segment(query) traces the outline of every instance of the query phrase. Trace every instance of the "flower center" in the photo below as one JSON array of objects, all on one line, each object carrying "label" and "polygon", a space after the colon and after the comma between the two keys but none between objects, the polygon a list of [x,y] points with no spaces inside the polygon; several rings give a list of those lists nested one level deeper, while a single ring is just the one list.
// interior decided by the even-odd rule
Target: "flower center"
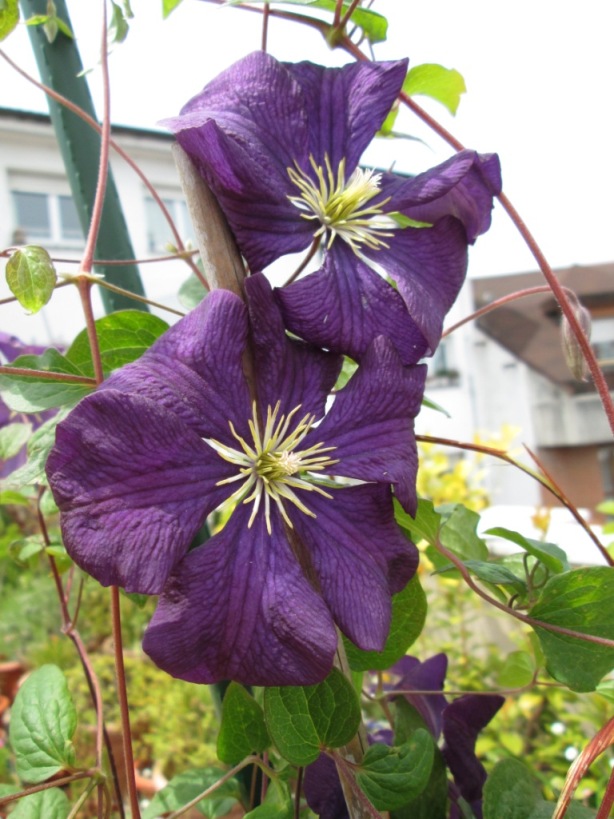
[{"label": "flower center", "polygon": [[239,467],[238,474],[218,482],[217,486],[242,481],[241,485],[228,500],[254,504],[248,524],[250,528],[263,501],[267,530],[271,535],[271,500],[276,504],[285,522],[293,528],[285,507],[285,503],[292,503],[305,514],[315,517],[296,494],[295,489],[314,491],[328,498],[333,497],[314,481],[313,473],[323,470],[338,462],[324,454],[337,448],[319,443],[305,450],[299,447],[315,422],[315,416],[306,414],[290,433],[291,421],[300,408],[300,404],[286,415],[279,415],[280,401],[274,408],[268,407],[264,431],[260,431],[256,404],[254,401],[252,419],[248,422],[253,442],[249,443],[238,435],[233,424],[229,422],[230,429],[241,448],[233,448],[213,439],[205,439],[223,459]]},{"label": "flower center", "polygon": [[388,247],[383,238],[391,236],[390,228],[394,226],[382,209],[391,197],[372,206],[367,205],[371,200],[379,195],[381,174],[373,171],[356,168],[347,181],[345,177],[345,158],[340,161],[335,178],[329,157],[325,153],[325,168],[317,164],[310,154],[310,163],[315,175],[315,179],[295,163],[295,168],[288,168],[287,172],[292,182],[300,190],[300,195],[287,197],[302,213],[302,218],[319,221],[320,226],[314,235],[319,236],[329,232],[328,248],[337,236],[348,243],[356,253],[363,244],[372,249]]}]

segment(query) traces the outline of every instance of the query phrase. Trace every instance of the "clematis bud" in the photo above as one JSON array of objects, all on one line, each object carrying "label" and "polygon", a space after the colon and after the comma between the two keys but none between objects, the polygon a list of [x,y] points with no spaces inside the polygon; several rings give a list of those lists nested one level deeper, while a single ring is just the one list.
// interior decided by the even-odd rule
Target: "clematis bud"
[{"label": "clematis bud", "polygon": [[[573,376],[579,381],[588,381],[589,370],[582,350],[567,318],[563,316],[561,328],[563,350],[567,364]],[[591,318],[589,310],[581,304],[575,294],[569,292],[568,296],[576,318],[586,335],[590,340],[591,330]]]}]

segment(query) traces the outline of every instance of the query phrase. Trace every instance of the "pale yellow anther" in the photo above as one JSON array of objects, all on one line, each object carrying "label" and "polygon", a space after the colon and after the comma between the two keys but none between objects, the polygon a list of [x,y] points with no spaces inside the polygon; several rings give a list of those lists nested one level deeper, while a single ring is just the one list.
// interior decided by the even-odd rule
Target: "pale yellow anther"
[{"label": "pale yellow anther", "polygon": [[271,500],[275,503],[284,521],[292,528],[292,524],[284,504],[291,503],[304,514],[315,518],[314,513],[306,507],[294,490],[314,491],[330,499],[330,494],[314,481],[313,472],[320,472],[339,462],[324,454],[336,448],[318,443],[305,450],[298,448],[314,424],[315,416],[307,414],[296,425],[292,431],[288,432],[300,405],[286,415],[279,415],[280,402],[274,408],[268,407],[262,432],[259,423],[255,401],[252,410],[254,415],[247,423],[254,443],[249,443],[239,436],[233,424],[229,422],[230,431],[240,447],[236,449],[213,439],[204,439],[223,459],[239,467],[237,474],[219,481],[217,485],[223,485],[241,481],[241,486],[229,497],[230,501],[253,505],[248,524],[250,528],[264,502],[264,512],[267,530],[271,535]]},{"label": "pale yellow anther", "polygon": [[357,253],[363,245],[371,249],[380,249],[389,245],[382,238],[392,236],[391,228],[394,224],[383,209],[390,197],[370,207],[369,202],[380,194],[381,173],[356,168],[347,181],[345,175],[345,160],[341,159],[335,176],[329,157],[325,154],[325,168],[316,164],[314,158],[310,155],[310,163],[316,179],[297,165],[287,169],[291,182],[299,189],[300,195],[287,197],[301,212],[303,218],[320,222],[320,226],[314,231],[314,237],[328,233],[328,248],[338,236]]}]

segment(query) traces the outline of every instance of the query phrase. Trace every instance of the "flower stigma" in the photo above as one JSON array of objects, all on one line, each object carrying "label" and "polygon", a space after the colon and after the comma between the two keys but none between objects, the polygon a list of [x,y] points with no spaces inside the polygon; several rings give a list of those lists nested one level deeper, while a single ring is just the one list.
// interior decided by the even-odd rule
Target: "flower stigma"
[{"label": "flower stigma", "polygon": [[382,208],[390,200],[390,196],[376,205],[368,206],[369,202],[380,193],[381,173],[356,168],[347,181],[345,175],[345,158],[340,161],[335,178],[328,154],[325,154],[325,168],[317,164],[311,154],[310,163],[317,179],[315,179],[295,162],[295,168],[286,168],[292,182],[300,191],[300,195],[287,197],[302,213],[302,218],[320,221],[320,228],[314,233],[315,238],[329,232],[328,249],[337,235],[357,253],[363,244],[376,250],[389,246],[382,238],[393,236],[389,229],[394,225]]},{"label": "flower stigma", "polygon": [[291,502],[302,512],[312,517],[317,516],[305,506],[294,490],[298,489],[317,492],[327,498],[333,497],[314,481],[310,473],[324,470],[338,462],[324,454],[337,448],[320,442],[307,449],[299,449],[300,445],[315,423],[315,415],[306,414],[289,433],[292,420],[300,408],[300,404],[286,415],[280,414],[280,401],[273,409],[268,406],[264,430],[260,431],[256,402],[252,403],[252,418],[248,423],[252,439],[251,444],[237,433],[233,424],[229,421],[230,431],[241,447],[236,449],[213,439],[203,439],[225,460],[239,467],[238,474],[220,481],[216,485],[220,486],[238,481],[244,481],[228,500],[253,505],[247,528],[251,528],[264,499],[264,509],[267,531],[271,535],[271,502],[276,504],[283,519],[289,527],[294,528],[284,505]]}]

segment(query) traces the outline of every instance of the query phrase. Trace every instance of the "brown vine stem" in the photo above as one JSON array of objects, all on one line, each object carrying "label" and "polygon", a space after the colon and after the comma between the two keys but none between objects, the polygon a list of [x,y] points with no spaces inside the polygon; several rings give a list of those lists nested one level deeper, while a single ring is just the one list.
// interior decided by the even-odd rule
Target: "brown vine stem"
[{"label": "brown vine stem", "polygon": [[614,640],[577,631],[538,620],[511,608],[490,595],[478,586],[474,581],[462,560],[444,546],[438,538],[433,545],[447,559],[451,562],[460,573],[467,585],[479,596],[491,605],[534,628],[539,628],[559,634],[589,642],[612,649],[614,648]]},{"label": "brown vine stem", "polygon": [[321,243],[321,236],[316,236],[313,241],[304,259],[300,263],[297,268],[285,282],[284,287],[294,282],[303,271],[315,255]]},{"label": "brown vine stem", "polygon": [[276,779],[278,775],[256,755],[252,755],[247,757],[227,772],[211,786],[176,811],[168,815],[167,819],[178,819],[203,799],[212,794],[223,784],[234,776],[244,768],[252,764],[258,766],[269,778]]},{"label": "brown vine stem", "polygon": [[133,753],[128,701],[121,630],[120,595],[118,587],[111,585],[111,605],[115,666],[117,682],[117,688],[122,728],[122,742],[128,790],[132,819],[140,819],[140,809],[136,785],[134,758]]},{"label": "brown vine stem", "polygon": [[[104,724],[103,715],[102,697],[98,678],[93,667],[86,648],[75,624],[76,617],[71,617],[68,607],[68,597],[62,582],[55,559],[52,555],[48,555],[49,562],[60,604],[62,619],[62,631],[73,643],[80,659],[93,703],[97,718],[96,729],[96,762],[98,771],[102,771],[102,753],[103,743],[106,748],[121,819],[125,819],[117,769],[110,738]],[[38,496],[37,509],[37,518],[45,546],[48,548],[51,544],[45,519],[40,506],[40,501],[45,490],[41,489]]]},{"label": "brown vine stem", "polygon": [[69,383],[81,384],[85,386],[96,386],[97,382],[95,379],[84,376],[79,376],[68,373],[57,373],[44,370],[36,370],[24,368],[14,367],[7,365],[0,365],[0,375],[5,375],[20,376],[63,381]]},{"label": "brown vine stem", "polygon": [[[186,249],[170,214],[163,201],[150,181],[140,168],[115,140],[109,138],[109,144],[114,150],[129,166],[137,175],[146,187],[166,220],[172,233],[180,255],[186,259],[187,263],[206,289],[209,289],[207,281],[190,255],[190,251]],[[15,63],[4,51],[0,49],[0,55],[12,68],[29,82],[60,104],[77,115],[92,128],[102,134],[102,126],[71,101],[31,76]]]},{"label": "brown vine stem", "polygon": [[567,497],[563,490],[535,453],[525,444],[525,449],[529,455],[555,491],[556,495],[576,520],[590,536],[602,555],[608,565],[614,566],[614,559],[600,541],[574,505]]},{"label": "brown vine stem", "polygon": [[544,474],[543,475],[514,458],[505,451],[481,445],[433,436],[416,435],[416,440],[420,442],[438,444],[468,451],[472,451],[498,458],[517,468],[538,482],[558,499],[561,503],[567,509],[586,532],[599,550],[609,565],[614,565],[614,559],[605,548],[596,535],[573,504],[566,496],[558,485],[546,471],[539,459],[526,447],[527,451]]},{"label": "brown vine stem", "polygon": [[0,807],[3,807],[11,802],[32,794],[56,787],[62,787],[86,778],[91,778],[100,773],[96,770],[88,770],[74,773],[69,776],[64,777],[26,788],[19,792],[7,795],[0,798]]},{"label": "brown vine stem", "polygon": [[263,52],[267,52],[268,32],[268,27],[270,12],[270,7],[268,2],[266,2],[263,9],[262,37],[261,40],[261,49]]},{"label": "brown vine stem", "polygon": [[[494,301],[475,311],[449,327],[442,333],[442,338],[446,337],[463,325],[501,307],[510,302],[538,294],[551,293],[552,291],[549,285],[543,285],[525,289],[504,296]],[[562,288],[567,295],[576,298],[575,293],[568,288]]]}]

